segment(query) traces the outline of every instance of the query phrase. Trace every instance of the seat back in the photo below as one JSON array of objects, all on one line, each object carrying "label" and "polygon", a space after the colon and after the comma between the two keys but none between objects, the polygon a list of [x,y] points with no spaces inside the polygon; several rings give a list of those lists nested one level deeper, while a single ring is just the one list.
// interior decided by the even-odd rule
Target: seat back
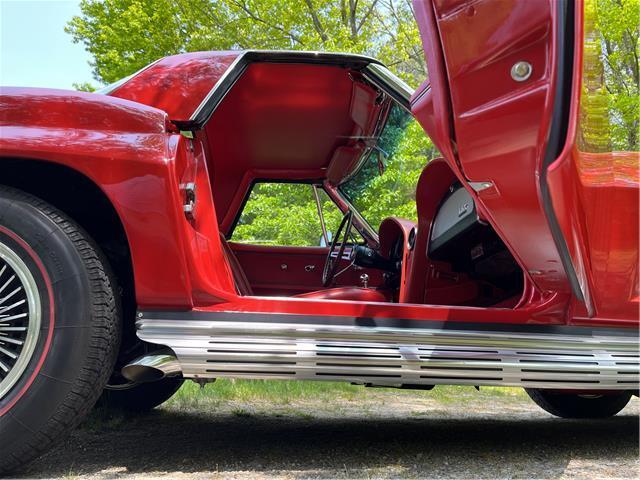
[{"label": "seat back", "polygon": [[442,199],[451,185],[457,179],[443,158],[436,158],[428,163],[421,173],[416,189],[416,204],[418,219],[418,225],[415,243],[412,253],[405,294],[400,301],[404,303],[416,303],[421,304],[426,302],[426,293],[427,283],[430,267],[430,263],[427,253],[432,222]]}]

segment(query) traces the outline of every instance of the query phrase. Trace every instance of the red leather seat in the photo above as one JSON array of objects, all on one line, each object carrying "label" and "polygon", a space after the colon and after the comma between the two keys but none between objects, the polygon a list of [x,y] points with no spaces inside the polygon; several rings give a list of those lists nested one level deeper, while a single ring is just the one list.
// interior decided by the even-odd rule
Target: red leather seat
[{"label": "red leather seat", "polygon": [[429,276],[429,262],[427,256],[427,251],[432,219],[435,215],[442,199],[451,184],[457,179],[446,162],[443,158],[437,158],[430,161],[421,173],[416,189],[416,207],[418,219],[418,224],[411,263],[407,278],[407,282],[404,292],[399,302],[422,304],[427,303],[427,280]]},{"label": "red leather seat", "polygon": [[[387,297],[381,292],[370,288],[354,287],[338,287],[301,294],[294,297],[299,298],[320,299],[337,300],[360,301],[375,302],[388,302]],[[234,252],[221,234],[220,239],[223,249],[223,253],[232,273],[237,290],[240,295],[253,295],[253,291],[244,271]]]}]

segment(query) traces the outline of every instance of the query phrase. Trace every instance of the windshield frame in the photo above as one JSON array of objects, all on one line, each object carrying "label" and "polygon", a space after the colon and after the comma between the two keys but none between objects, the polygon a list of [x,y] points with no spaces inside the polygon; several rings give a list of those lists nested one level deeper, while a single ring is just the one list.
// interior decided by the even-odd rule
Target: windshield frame
[{"label": "windshield frame", "polygon": [[[378,232],[361,213],[353,203],[353,202],[340,187],[354,178],[367,163],[370,159],[371,155],[375,155],[375,147],[368,146],[363,152],[358,161],[357,167],[338,185],[331,188],[332,193],[341,199],[340,200],[354,215],[354,223],[363,236],[367,241],[371,240],[375,245],[379,245],[379,236]],[[412,119],[415,119],[408,105],[396,100],[395,96],[391,95],[386,89],[384,92],[390,99],[389,105],[386,112],[382,115],[378,125],[375,126],[376,135],[381,135],[387,125],[391,111],[394,105],[398,106],[409,114]],[[382,88],[379,84],[378,87]]]}]

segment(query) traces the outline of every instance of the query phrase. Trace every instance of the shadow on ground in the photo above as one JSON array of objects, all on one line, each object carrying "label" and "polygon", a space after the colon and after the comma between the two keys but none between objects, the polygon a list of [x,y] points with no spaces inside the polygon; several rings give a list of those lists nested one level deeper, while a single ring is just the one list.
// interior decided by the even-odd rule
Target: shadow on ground
[{"label": "shadow on ground", "polygon": [[[290,416],[179,413],[170,411],[158,411],[122,423],[118,427],[80,428],[67,441],[22,472],[15,472],[22,477],[50,477],[76,475],[116,477],[127,474],[151,476],[166,472],[171,476],[187,476],[196,472],[233,476],[241,471],[253,477],[276,475],[288,477],[372,477],[387,476],[420,477],[524,477],[551,478],[572,472],[577,476],[607,476],[606,468],[612,467],[611,476],[622,477],[637,468],[639,434],[637,415],[623,415],[603,421],[571,421],[536,415],[515,418],[487,417],[394,419],[390,418],[305,418]],[[595,461],[601,471],[594,471],[592,465]],[[621,470],[616,466],[620,463],[627,465]]]}]

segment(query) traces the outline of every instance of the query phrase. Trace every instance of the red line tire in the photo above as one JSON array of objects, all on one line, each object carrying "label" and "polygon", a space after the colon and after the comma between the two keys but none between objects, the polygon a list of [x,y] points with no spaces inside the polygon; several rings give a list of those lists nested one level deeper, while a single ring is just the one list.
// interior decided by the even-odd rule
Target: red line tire
[{"label": "red line tire", "polygon": [[[14,471],[53,446],[88,414],[102,391],[114,366],[119,346],[121,314],[119,298],[114,294],[116,283],[105,258],[91,238],[73,221],[52,206],[32,196],[12,188],[0,186],[0,246],[13,254],[28,271],[39,299],[39,333],[35,347],[26,367],[14,384],[0,399],[0,472]],[[8,318],[6,313],[0,320]]]},{"label": "red line tire", "polygon": [[569,393],[540,389],[525,389],[530,398],[539,406],[549,413],[558,417],[574,419],[599,418],[606,418],[614,416],[624,408],[630,400],[632,393],[627,391],[623,391],[618,393],[608,393],[600,395],[585,395],[573,393]]}]

